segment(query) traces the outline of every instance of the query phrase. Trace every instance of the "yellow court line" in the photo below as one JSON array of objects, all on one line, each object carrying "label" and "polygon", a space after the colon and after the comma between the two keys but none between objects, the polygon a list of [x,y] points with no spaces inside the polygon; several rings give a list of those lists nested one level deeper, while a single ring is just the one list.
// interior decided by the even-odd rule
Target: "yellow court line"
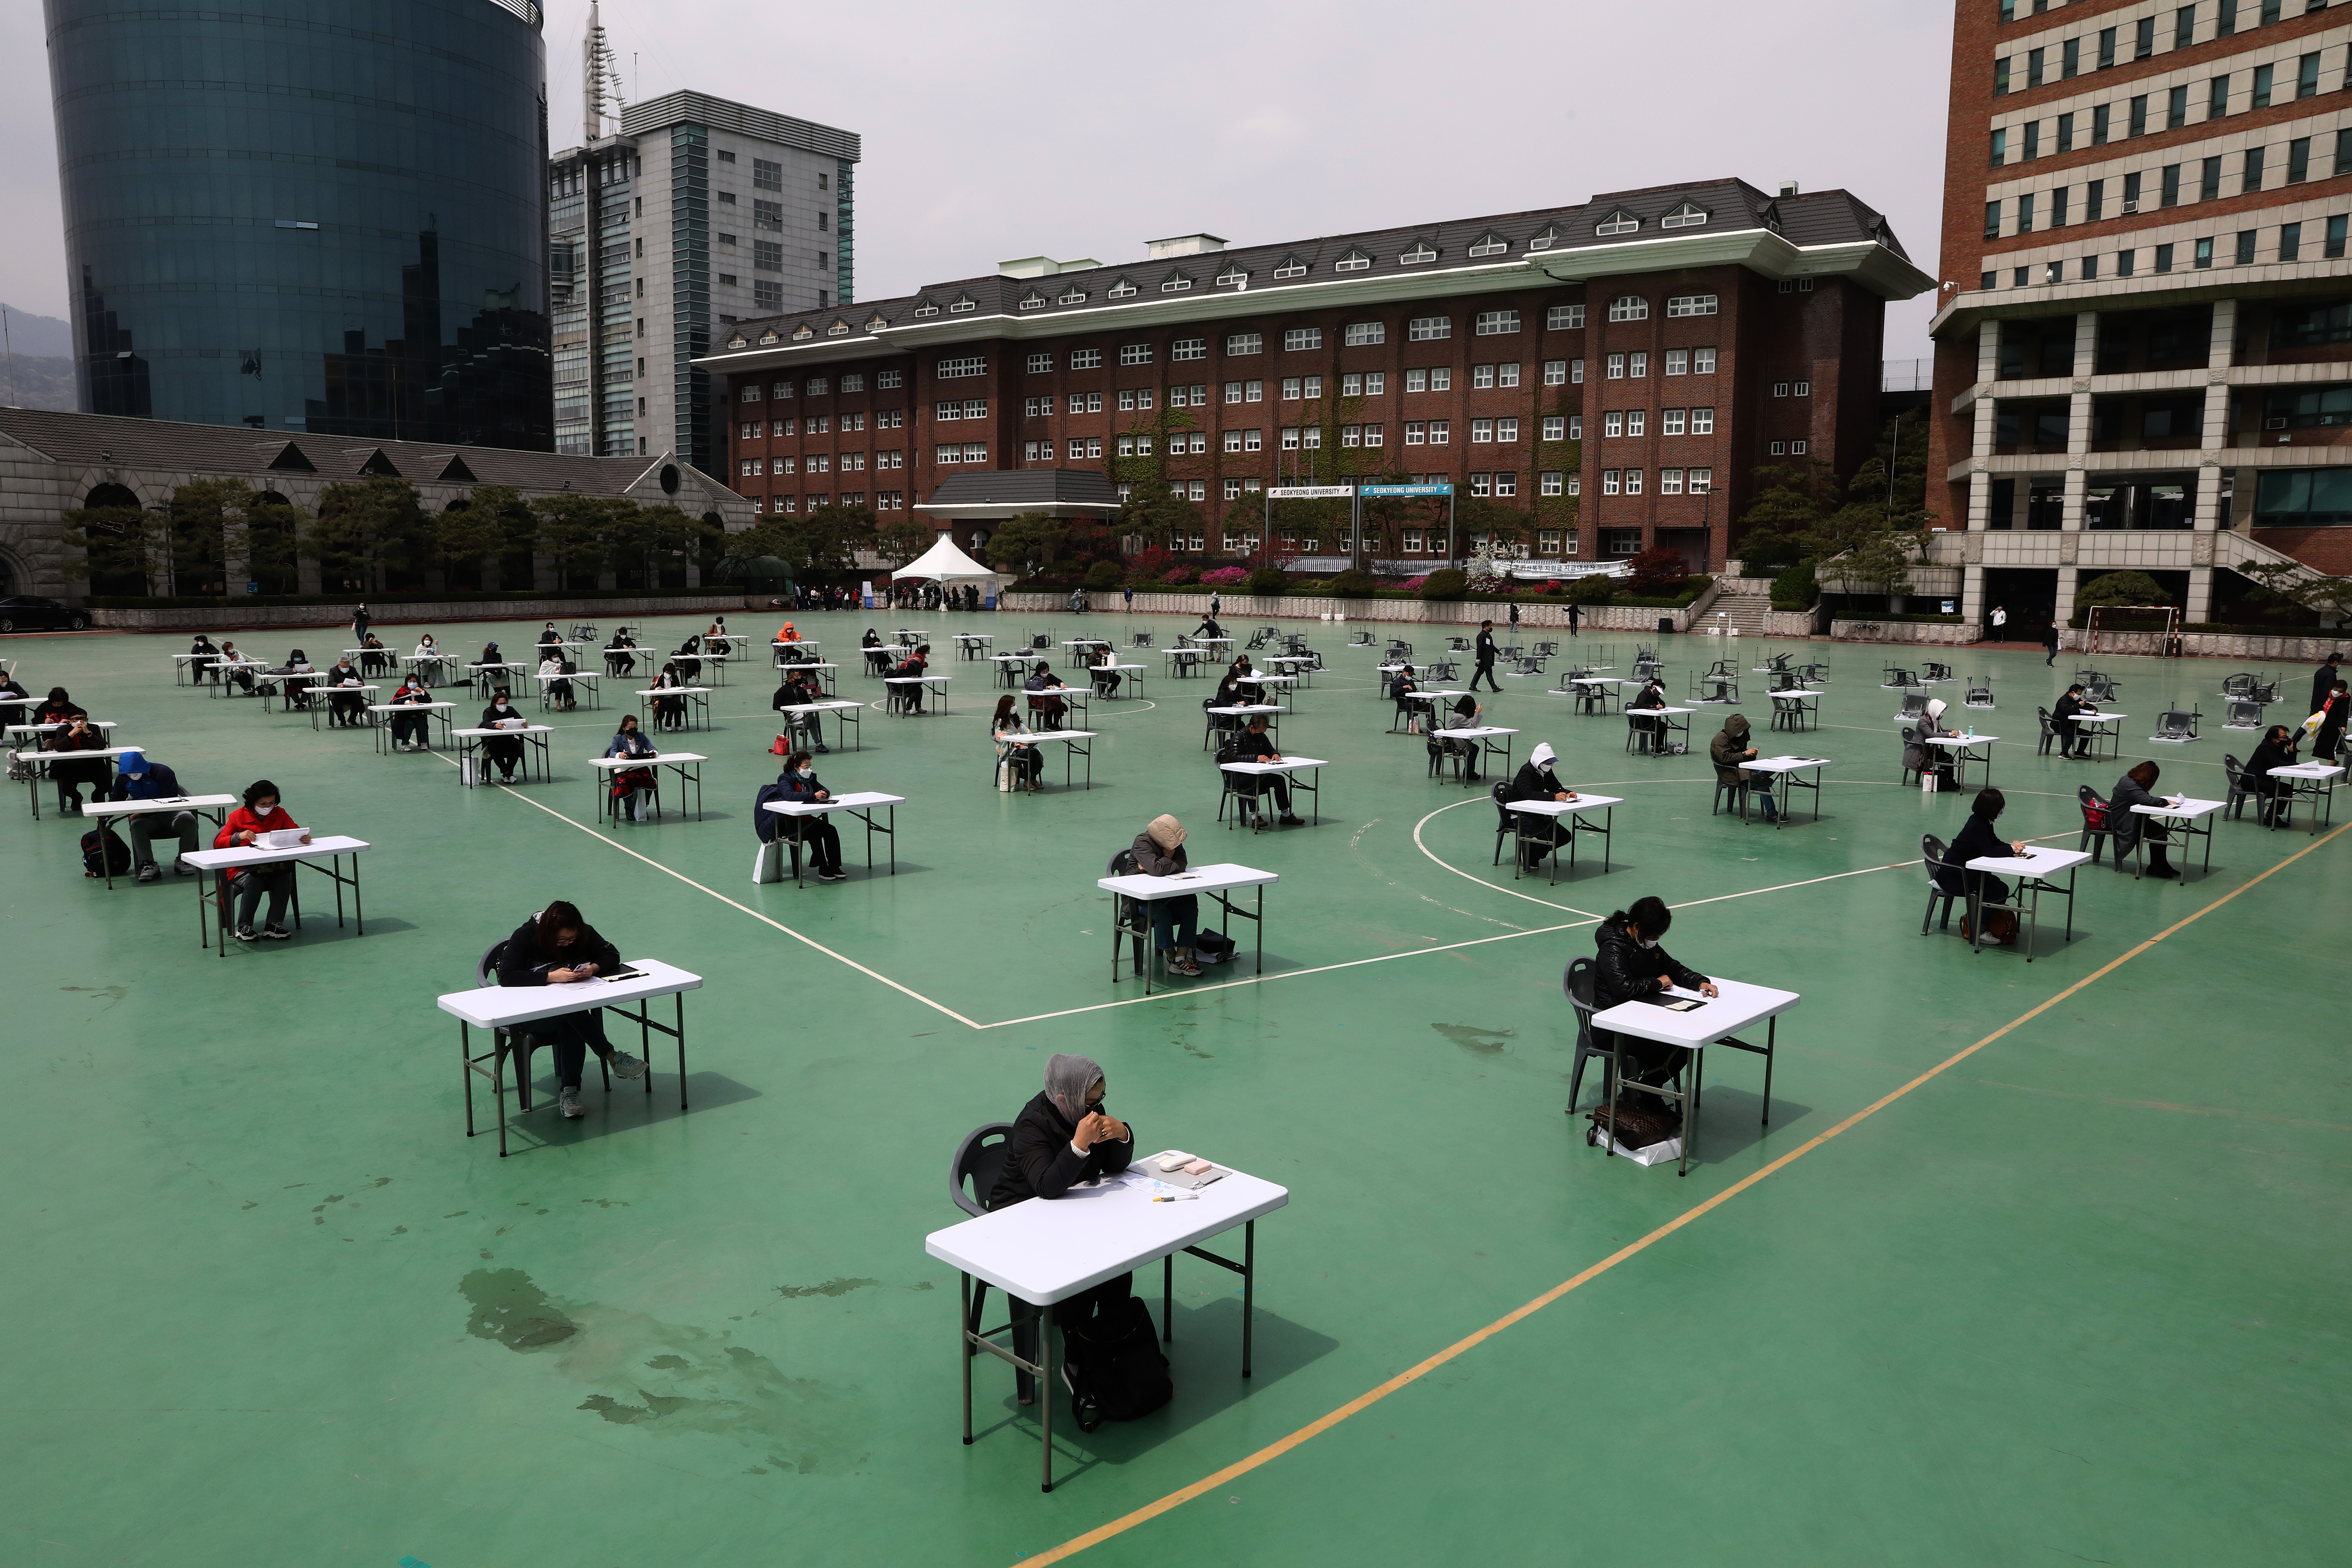
[{"label": "yellow court line", "polygon": [[1045,1568],[1123,1533],[1268,1463],[1441,1367],[1690,1224],[2082,991],[2145,952],[2352,828],[2349,822],[2136,946],[2011,1021],[1797,1147],[1523,1305],[1270,1445],[1187,1486],[1048,1550],[1020,1560],[1013,1568]]}]

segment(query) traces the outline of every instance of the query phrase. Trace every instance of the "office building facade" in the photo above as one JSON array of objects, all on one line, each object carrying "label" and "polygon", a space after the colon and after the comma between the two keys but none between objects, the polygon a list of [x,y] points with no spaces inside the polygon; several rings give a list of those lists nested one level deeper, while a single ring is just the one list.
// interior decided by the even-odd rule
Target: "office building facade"
[{"label": "office building facade", "polygon": [[[1034,258],[852,309],[797,311],[740,326],[703,363],[726,384],[727,456],[719,472],[772,514],[837,502],[895,511],[925,508],[942,479],[993,470],[1112,471],[1118,457],[1156,456],[1203,521],[1178,548],[1216,556],[1256,547],[1267,485],[1330,470],[1318,449],[1341,447],[1343,472],[1454,481],[1460,494],[1534,511],[1534,552],[1565,562],[1675,547],[1696,566],[1720,567],[1758,466],[1810,458],[1851,472],[1874,439],[1884,304],[1930,288],[1877,214],[1843,192],[1777,195],[1731,180],[1606,194],[1579,205],[1234,249],[1209,234],[1148,242],[1146,259],[1117,266]],[[933,520],[968,543],[987,523],[946,507]],[[1436,529],[1405,540],[1408,553],[1442,558],[1448,541]],[[1297,540],[1267,547],[1315,554]]]},{"label": "office building facade", "polygon": [[538,6],[530,0],[404,0],[367,6],[363,21],[308,0],[253,0],[228,10],[124,8],[90,0],[45,0],[83,411],[361,438],[548,448],[551,444],[544,265],[545,65]]},{"label": "office building facade", "polygon": [[1935,561],[1960,570],[1964,616],[1979,623],[2000,605],[2016,637],[2068,616],[2077,586],[2112,570],[2148,572],[2192,624],[2223,617],[2249,567],[2294,558],[2335,574],[2352,566],[2352,6],[2326,0],[2195,0],[2189,4],[1959,0],[1954,42],[1930,449]]},{"label": "office building facade", "polygon": [[857,135],[687,90],[624,108],[617,132],[557,153],[549,164],[551,292],[553,303],[555,443],[560,452],[629,457],[671,452],[714,472],[725,443],[714,440],[709,376],[692,363],[709,352],[713,335],[753,316],[836,307],[854,297],[854,177],[861,146]]}]

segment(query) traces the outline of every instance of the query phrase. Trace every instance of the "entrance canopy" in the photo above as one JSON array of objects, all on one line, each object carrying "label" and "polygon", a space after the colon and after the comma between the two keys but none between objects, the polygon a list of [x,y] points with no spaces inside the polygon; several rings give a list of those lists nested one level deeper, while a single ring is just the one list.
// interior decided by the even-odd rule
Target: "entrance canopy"
[{"label": "entrance canopy", "polygon": [[944,583],[987,581],[1002,585],[1013,580],[1011,574],[996,573],[973,560],[953,542],[952,537],[943,534],[930,549],[912,563],[891,573],[892,580],[935,580]]}]

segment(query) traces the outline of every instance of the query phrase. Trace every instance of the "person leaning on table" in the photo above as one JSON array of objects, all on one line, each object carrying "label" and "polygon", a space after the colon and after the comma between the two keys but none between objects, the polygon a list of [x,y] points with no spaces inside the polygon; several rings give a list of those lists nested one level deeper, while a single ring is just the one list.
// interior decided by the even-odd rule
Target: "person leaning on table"
[{"label": "person leaning on table", "polygon": [[[81,789],[90,786],[93,798],[104,798],[112,777],[112,765],[104,756],[69,761],[62,757],[49,763],[49,775],[58,791],[60,815],[79,816],[82,805]],[[48,734],[42,749],[56,753],[103,751],[108,745],[105,732],[96,728],[82,710],[76,709],[61,721],[64,727]]]},{"label": "person leaning on table", "polygon": [[[822,700],[822,695],[813,684],[813,677],[804,671],[789,668],[772,700],[772,710],[781,712],[789,708],[806,708]],[[815,752],[825,755],[829,749],[822,742],[822,715],[815,712],[784,713],[788,732],[795,736],[807,736]]]},{"label": "person leaning on table", "polygon": [[[1965,898],[1973,892],[1980,906],[2007,904],[2011,894],[2008,884],[1988,872],[1967,870],[1968,863],[1978,858],[2023,857],[2027,852],[2025,842],[2003,840],[1993,825],[2005,810],[2005,797],[2000,789],[1989,786],[1979,790],[1972,802],[1969,817],[1948,848],[1935,879],[1940,889]],[[2014,933],[2014,911],[1989,910],[1983,943],[2002,946]],[[1962,939],[1973,941],[1969,920],[1963,915]],[[2004,929],[1995,933],[1996,922]]]},{"label": "person leaning on table", "polygon": [[2168,834],[2160,817],[2134,812],[2133,806],[2163,806],[2169,803],[2151,793],[2160,774],[2157,763],[2144,760],[2120,778],[2111,793],[2107,821],[2112,832],[2115,868],[2120,872],[2127,857],[2145,834],[2147,857],[2147,877],[2168,879],[2179,877],[2180,872],[2168,862],[2166,847]]},{"label": "person leaning on table", "polygon": [[1013,770],[1014,786],[1031,793],[1040,793],[1044,761],[1037,745],[1007,740],[1003,737],[1026,733],[1026,727],[1016,710],[1016,699],[1012,693],[1001,694],[990,721],[990,733],[996,738],[1000,762]]},{"label": "person leaning on table", "polygon": [[[1154,932],[1156,949],[1166,957],[1167,968],[1173,973],[1196,976],[1204,972],[1192,956],[1198,915],[1198,896],[1188,894],[1143,903]],[[1189,867],[1184,844],[1188,832],[1175,816],[1164,814],[1153,819],[1133,841],[1129,853],[1140,874],[1155,877],[1181,876]]]},{"label": "person leaning on table", "polygon": [[1771,791],[1774,777],[1769,773],[1752,773],[1739,764],[1757,758],[1757,749],[1748,743],[1750,731],[1749,721],[1741,714],[1735,713],[1726,716],[1722,731],[1710,742],[1710,753],[1719,784],[1731,785],[1745,784],[1753,796],[1759,802],[1765,823],[1776,822],[1778,811]]},{"label": "person leaning on table", "polygon": [[[1720,993],[1712,981],[1676,961],[1659,945],[1672,921],[1671,911],[1661,899],[1645,895],[1626,910],[1615,911],[1596,928],[1595,1005],[1597,1012],[1639,999],[1657,996],[1677,986],[1712,998]],[[1620,1040],[1631,1080],[1653,1086],[1664,1085],[1677,1072],[1687,1054],[1685,1048],[1625,1036]]]},{"label": "person leaning on table", "polygon": [[[615,816],[625,810],[633,821],[644,822],[648,819],[645,795],[654,790],[656,783],[654,768],[646,767],[614,770],[607,789],[615,805]],[[652,759],[658,755],[653,742],[640,731],[636,714],[623,714],[615,733],[604,754],[605,758]]]},{"label": "person leaning on table", "polygon": [[[1505,788],[1505,802],[1537,801],[1567,803],[1578,800],[1578,795],[1557,778],[1554,766],[1558,755],[1550,742],[1538,742]],[[1573,828],[1555,816],[1512,813],[1517,841],[1526,864],[1533,866],[1570,840]]]},{"label": "person leaning on table", "polygon": [[[1247,728],[1234,745],[1235,762],[1280,763],[1283,759],[1268,734],[1266,715],[1252,714]],[[1282,773],[1245,776],[1239,782],[1252,786],[1249,792],[1254,798],[1258,786],[1270,790],[1276,803],[1279,826],[1301,826],[1301,820],[1293,813],[1290,780]]]},{"label": "person leaning on table", "polygon": [[1091,671],[1097,694],[1107,699],[1117,698],[1121,679],[1117,650],[1106,646],[1095,662]]},{"label": "person leaning on table", "polygon": [[[1667,707],[1664,687],[1653,677],[1633,699],[1622,704],[1629,714]],[[1632,721],[1634,731],[1643,737],[1641,746],[1647,750],[1656,750],[1665,743],[1666,729],[1664,720],[1657,718],[1642,718]]]},{"label": "person leaning on table", "polygon": [[352,727],[357,726],[364,700],[358,689],[363,684],[360,674],[348,655],[342,655],[328,673],[322,686],[327,693],[331,726]]},{"label": "person leaning on table", "polygon": [[[569,984],[611,973],[624,967],[616,948],[585,922],[575,905],[559,900],[516,929],[502,946],[496,973],[500,987]],[[585,1116],[579,1091],[587,1051],[593,1048],[615,1076],[635,1079],[646,1070],[643,1060],[615,1049],[606,1038],[599,1006],[531,1022],[519,1029],[551,1044],[559,1083],[559,1113],[568,1120]]]},{"label": "person leaning on table", "polygon": [[2300,731],[2284,725],[2272,725],[2255,748],[2239,775],[2244,789],[2257,799],[2259,825],[2273,826],[2274,817],[2290,794],[2290,786],[2270,776],[2271,769],[2294,765],[2298,760],[2296,753],[2300,742]]},{"label": "person leaning on table", "polygon": [[[152,845],[157,837],[175,837],[179,847],[173,868],[176,875],[194,874],[181,858],[198,848],[199,819],[194,810],[184,809],[171,813],[143,813],[132,816],[128,826],[137,879],[141,883],[159,879],[160,874]],[[186,793],[170,766],[150,761],[141,751],[126,751],[118,761],[117,776],[110,789],[100,792],[100,798],[116,801],[178,799]]]},{"label": "person leaning on table", "polygon": [[1059,729],[1068,705],[1061,697],[1050,694],[1066,688],[1066,683],[1055,675],[1047,661],[1039,660],[1024,681],[1024,691],[1029,694],[1036,711],[1042,715],[1045,729]]},{"label": "person leaning on table", "polygon": [[[290,940],[292,934],[282,925],[288,901],[294,887],[296,866],[289,861],[233,869],[228,873],[230,892],[236,905],[234,932],[238,941],[250,942],[262,938],[278,941]],[[213,848],[252,847],[263,834],[300,828],[280,805],[278,786],[267,779],[253,782],[243,793],[243,805],[228,816],[214,839]],[[257,936],[252,921],[265,892],[269,900],[267,921]],[[304,831],[300,842],[308,846],[311,837]]]},{"label": "person leaning on table", "polygon": [[[847,878],[842,868],[839,834],[829,815],[783,817],[781,826],[784,836],[800,842],[808,852],[820,882],[837,882]],[[814,774],[810,752],[804,750],[791,753],[778,780],[788,801],[798,804],[819,804],[833,798]]]},{"label": "person leaning on table", "polygon": [[2052,721],[2059,741],[2061,757],[2074,758],[2079,753],[2082,760],[2091,760],[2091,745],[2079,722],[2081,717],[2097,715],[2098,710],[2084,697],[2086,687],[2079,681],[2069,685],[2053,708]]},{"label": "person leaning on table", "polygon": [[[484,738],[487,761],[496,764],[500,773],[500,784],[514,784],[516,767],[522,759],[524,743],[520,734],[503,733]],[[525,716],[511,704],[509,689],[500,686],[495,689],[493,700],[484,710],[478,727],[485,730],[519,731],[523,727]]]},{"label": "person leaning on table", "polygon": [[[1056,1052],[1045,1065],[1044,1089],[1016,1116],[999,1180],[982,1200],[990,1212],[1032,1199],[1059,1200],[1076,1184],[1124,1173],[1132,1162],[1134,1144],[1131,1128],[1102,1109],[1108,1086],[1103,1071],[1091,1058]],[[1131,1296],[1131,1275],[1123,1273],[1055,1304],[1054,1317],[1066,1334],[1087,1327],[1097,1313]],[[1015,1300],[1013,1303],[1016,1353],[1033,1363],[1037,1361],[1036,1307]],[[1016,1374],[1016,1391],[1022,1405],[1034,1403],[1034,1380],[1024,1373]]]}]

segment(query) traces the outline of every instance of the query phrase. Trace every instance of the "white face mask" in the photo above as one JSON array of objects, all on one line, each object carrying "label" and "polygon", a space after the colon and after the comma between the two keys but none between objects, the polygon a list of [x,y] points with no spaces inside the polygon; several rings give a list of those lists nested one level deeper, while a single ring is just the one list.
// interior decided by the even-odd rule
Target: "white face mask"
[{"label": "white face mask", "polygon": [[1653,939],[1637,939],[1637,946],[1643,951],[1656,950],[1659,944],[1657,941]]},{"label": "white face mask", "polygon": [[813,778],[813,768],[803,768],[797,770],[797,777],[805,780]]}]

